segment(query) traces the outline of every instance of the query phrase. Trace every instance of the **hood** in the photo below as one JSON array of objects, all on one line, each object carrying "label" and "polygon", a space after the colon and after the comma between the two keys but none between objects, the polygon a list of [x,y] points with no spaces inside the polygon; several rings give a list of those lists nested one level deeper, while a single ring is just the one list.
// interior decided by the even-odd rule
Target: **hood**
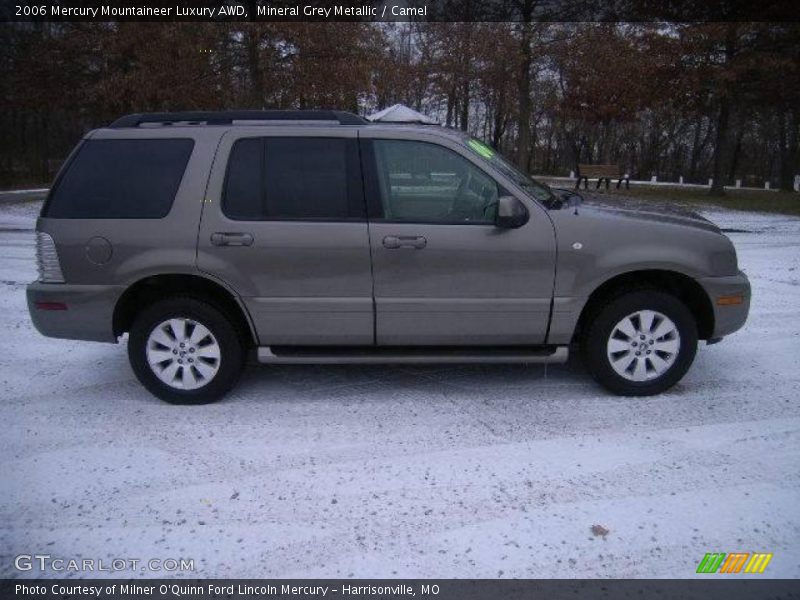
[{"label": "hood", "polygon": [[713,223],[696,212],[685,207],[675,204],[616,197],[612,200],[593,198],[585,199],[578,212],[586,210],[595,211],[631,221],[644,221],[666,223],[691,227],[719,233],[720,229]]}]

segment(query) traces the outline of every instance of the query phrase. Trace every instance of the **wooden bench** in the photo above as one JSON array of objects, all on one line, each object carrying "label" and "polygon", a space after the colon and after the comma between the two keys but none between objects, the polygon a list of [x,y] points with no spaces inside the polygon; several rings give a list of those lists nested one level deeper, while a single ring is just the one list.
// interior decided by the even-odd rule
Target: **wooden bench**
[{"label": "wooden bench", "polygon": [[576,184],[574,189],[579,189],[581,180],[584,180],[584,189],[588,189],[588,182],[589,178],[597,178],[597,184],[596,188],[599,189],[604,179],[606,188],[608,191],[611,179],[618,179],[616,188],[619,189],[623,180],[626,182],[626,189],[629,189],[629,177],[623,173],[619,165],[599,165],[579,164]]}]

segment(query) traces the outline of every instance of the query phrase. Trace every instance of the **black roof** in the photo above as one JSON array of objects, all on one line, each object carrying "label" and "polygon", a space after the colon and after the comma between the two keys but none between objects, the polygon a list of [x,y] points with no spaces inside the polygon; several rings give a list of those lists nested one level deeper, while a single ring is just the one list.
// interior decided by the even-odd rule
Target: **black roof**
[{"label": "black roof", "polygon": [[369,122],[355,114],[346,111],[324,110],[237,110],[235,111],[195,111],[144,113],[137,113],[124,116],[111,123],[110,128],[134,128],[147,123],[170,125],[174,123],[183,122],[211,125],[223,125],[230,124],[234,121],[334,121],[342,125],[363,125]]}]

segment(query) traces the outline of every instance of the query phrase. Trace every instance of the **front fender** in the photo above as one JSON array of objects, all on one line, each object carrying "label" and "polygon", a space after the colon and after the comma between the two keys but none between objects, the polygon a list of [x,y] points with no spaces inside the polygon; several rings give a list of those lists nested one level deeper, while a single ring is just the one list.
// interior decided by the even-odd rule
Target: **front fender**
[{"label": "front fender", "polygon": [[715,231],[672,223],[621,218],[613,214],[581,208],[577,215],[572,211],[552,211],[551,215],[557,232],[558,256],[553,298],[553,309],[548,343],[561,344],[570,342],[582,311],[593,292],[604,284],[621,275],[660,271],[688,277],[695,281],[720,274],[720,257],[730,252],[730,241]]}]

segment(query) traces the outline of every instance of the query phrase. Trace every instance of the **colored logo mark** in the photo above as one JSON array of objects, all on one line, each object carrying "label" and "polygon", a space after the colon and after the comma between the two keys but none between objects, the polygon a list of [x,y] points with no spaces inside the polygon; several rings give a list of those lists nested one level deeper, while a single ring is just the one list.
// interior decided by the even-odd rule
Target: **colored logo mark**
[{"label": "colored logo mark", "polygon": [[696,573],[718,573],[722,574],[749,573],[763,573],[773,556],[772,553],[740,553],[706,553],[697,568]]}]

